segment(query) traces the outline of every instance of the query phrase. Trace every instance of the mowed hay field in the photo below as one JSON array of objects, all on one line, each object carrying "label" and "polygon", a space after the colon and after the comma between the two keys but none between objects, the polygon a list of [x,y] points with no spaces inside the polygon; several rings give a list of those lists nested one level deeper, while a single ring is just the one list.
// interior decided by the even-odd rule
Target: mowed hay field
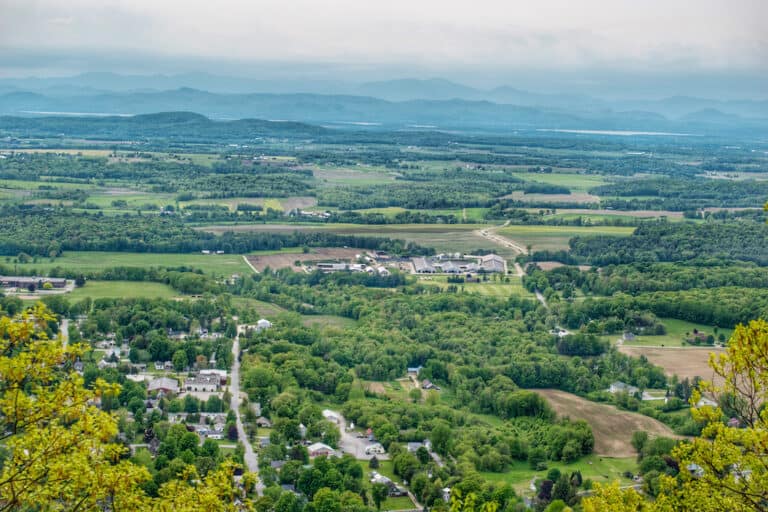
[{"label": "mowed hay field", "polygon": [[57,267],[77,271],[88,272],[113,267],[192,267],[210,275],[229,276],[234,273],[247,274],[252,273],[240,255],[205,255],[197,253],[187,254],[167,254],[89,251],[85,252],[66,251],[63,255],[54,259],[42,258],[35,263],[18,264],[6,263],[14,266],[15,270],[24,274],[31,274],[42,273]]},{"label": "mowed hay field", "polygon": [[570,189],[572,193],[577,192],[585,192],[594,187],[606,184],[607,182],[604,176],[580,173],[568,172],[536,173],[526,172],[517,172],[513,175],[528,181],[564,186]]},{"label": "mowed hay field", "polygon": [[[534,296],[523,287],[519,276],[508,276],[510,283],[503,282],[499,279],[476,283],[475,282],[455,283],[453,285],[466,292],[498,297],[508,297],[512,295],[529,295]],[[419,282],[425,285],[433,285],[445,289],[452,284],[447,282],[447,277],[443,276],[419,276]]]},{"label": "mowed hay field", "polygon": [[677,348],[649,346],[645,347],[637,346],[621,346],[618,351],[636,357],[645,356],[650,362],[663,368],[668,377],[676,373],[680,379],[699,376],[707,380],[712,380],[714,374],[708,364],[711,353],[719,354],[724,353],[726,349],[716,348]]},{"label": "mowed hay field", "polygon": [[622,226],[552,226],[530,225],[510,225],[498,230],[497,234],[508,238],[524,246],[531,245],[533,250],[561,250],[568,249],[568,241],[576,236],[600,235],[605,236],[630,236],[635,228]]},{"label": "mowed hay field", "polygon": [[88,297],[92,299],[109,298],[160,298],[167,299],[182,295],[165,284],[150,282],[114,281],[88,281],[84,287],[78,288],[65,296],[75,302]]},{"label": "mowed hay field", "polygon": [[361,254],[365,251],[361,249],[339,248],[312,248],[309,253],[303,253],[299,247],[294,250],[279,253],[265,254],[255,254],[246,256],[248,260],[258,271],[262,271],[268,267],[272,269],[289,268],[293,268],[296,261],[306,262],[311,261],[318,261],[337,260],[347,262],[351,261],[357,254]]},{"label": "mowed hay field", "polygon": [[630,443],[631,436],[634,431],[646,431],[651,436],[677,437],[671,429],[662,423],[652,418],[640,414],[627,411],[622,411],[612,406],[589,401],[576,395],[555,389],[534,390],[545,397],[559,417],[568,417],[575,420],[579,419],[587,421],[592,428],[595,440],[594,454],[612,457],[631,457],[637,453]]},{"label": "mowed hay field", "polygon": [[561,203],[577,203],[581,204],[598,203],[600,198],[586,192],[573,192],[569,194],[547,194],[535,193],[527,194],[521,191],[516,191],[504,197],[525,202],[538,202]]}]

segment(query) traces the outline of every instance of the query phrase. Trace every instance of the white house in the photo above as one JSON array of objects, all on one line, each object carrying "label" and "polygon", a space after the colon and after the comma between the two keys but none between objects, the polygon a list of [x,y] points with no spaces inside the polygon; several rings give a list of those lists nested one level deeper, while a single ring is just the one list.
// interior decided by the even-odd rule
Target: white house
[{"label": "white house", "polygon": [[263,330],[271,328],[273,324],[269,321],[265,319],[260,319],[256,324],[256,330],[257,332]]},{"label": "white house", "polygon": [[322,414],[325,419],[334,423],[339,423],[339,418],[337,414],[330,410],[326,409],[322,411]]},{"label": "white house", "polygon": [[703,397],[696,403],[696,407],[699,408],[706,406],[714,407],[718,407],[718,403],[715,401],[705,397]]},{"label": "white house", "polygon": [[632,386],[620,381],[616,381],[609,386],[608,392],[614,394],[625,392],[631,395],[638,392],[638,387]]}]

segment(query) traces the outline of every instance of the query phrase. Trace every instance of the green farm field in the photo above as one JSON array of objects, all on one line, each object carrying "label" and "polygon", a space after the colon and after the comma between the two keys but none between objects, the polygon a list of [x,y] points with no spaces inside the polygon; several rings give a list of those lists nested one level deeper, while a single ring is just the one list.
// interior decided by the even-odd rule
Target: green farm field
[{"label": "green farm field", "polygon": [[179,296],[179,293],[163,283],[143,282],[121,281],[88,281],[84,287],[76,289],[67,295],[67,298],[74,302],[81,300],[89,296],[91,299],[108,298],[162,298],[167,299]]},{"label": "green farm field", "polygon": [[585,192],[594,187],[606,184],[607,180],[603,176],[577,173],[561,172],[554,172],[549,174],[539,173],[522,172],[518,173],[512,173],[516,176],[527,181],[537,182],[564,186],[568,188],[573,192]]},{"label": "green farm field", "polygon": [[534,251],[539,250],[559,250],[568,248],[568,241],[575,236],[595,235],[612,236],[628,236],[634,231],[635,227],[603,226],[543,226],[521,225],[510,225],[498,230],[497,233],[523,245],[531,245]]},{"label": "green farm field", "polygon": [[[459,289],[469,293],[476,293],[480,295],[499,297],[508,297],[514,295],[530,295],[531,298],[535,297],[527,291],[522,285],[520,278],[516,276],[507,276],[511,282],[507,283],[490,279],[488,282],[472,283],[459,283],[455,284]],[[428,285],[434,285],[444,289],[450,285],[447,281],[447,277],[442,276],[419,277],[419,282]]]},{"label": "green farm field", "polygon": [[255,311],[260,317],[268,317],[278,315],[285,312],[285,309],[277,305],[251,298],[243,297],[233,297],[232,300],[233,305],[239,308]]},{"label": "green farm field", "polygon": [[716,340],[722,333],[727,341],[734,330],[725,328],[717,328],[710,326],[688,322],[682,320],[665,318],[667,319],[661,319],[667,331],[665,335],[642,336],[638,336],[633,340],[622,343],[628,346],[684,347],[685,346],[689,347],[692,345],[683,344],[683,340],[688,332],[690,337],[695,329],[707,335],[714,335]]},{"label": "green farm field", "polygon": [[362,165],[355,167],[341,167],[322,165],[313,168],[313,173],[315,177],[320,183],[320,187],[331,187],[341,185],[374,185],[394,182],[395,178],[395,174],[389,168],[367,165]]},{"label": "green farm field", "polygon": [[134,267],[177,267],[182,266],[193,267],[211,275],[228,276],[234,273],[250,274],[251,270],[245,263],[240,255],[167,254],[111,252],[83,252],[67,251],[61,256],[52,260],[47,258],[42,258],[36,263],[14,264],[6,260],[6,264],[13,265],[15,270],[22,274],[29,274],[42,273],[57,267],[83,272],[121,266]]}]

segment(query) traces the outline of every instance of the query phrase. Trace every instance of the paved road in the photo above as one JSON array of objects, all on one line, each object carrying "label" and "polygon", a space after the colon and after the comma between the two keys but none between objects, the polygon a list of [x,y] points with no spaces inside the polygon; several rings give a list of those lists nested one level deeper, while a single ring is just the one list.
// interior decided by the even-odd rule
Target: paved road
[{"label": "paved road", "polygon": [[68,334],[69,324],[69,320],[66,318],[62,318],[59,327],[59,337],[62,341],[63,348],[66,349],[68,345],[69,336]]},{"label": "paved road", "polygon": [[[238,435],[238,439],[242,442],[245,448],[244,461],[248,470],[258,475],[258,458],[247,436],[242,422],[239,408],[241,400],[239,385],[239,373],[240,363],[238,358],[239,354],[239,333],[234,340],[232,349],[233,359],[230,378],[230,391],[232,396],[230,408],[235,412]],[[258,495],[262,495],[264,486],[261,480],[257,479],[256,488]]]}]

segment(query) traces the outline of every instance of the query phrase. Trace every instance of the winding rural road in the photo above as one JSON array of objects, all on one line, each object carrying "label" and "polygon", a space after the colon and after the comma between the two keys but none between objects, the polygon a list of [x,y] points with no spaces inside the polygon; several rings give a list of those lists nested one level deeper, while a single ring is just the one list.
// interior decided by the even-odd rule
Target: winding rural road
[{"label": "winding rural road", "polygon": [[528,252],[526,248],[521,244],[513,240],[497,234],[495,231],[507,225],[507,223],[500,226],[475,231],[475,233],[503,247],[508,248],[519,254],[527,254]]},{"label": "winding rural road", "polygon": [[[502,225],[486,229],[475,231],[475,233],[503,247],[508,248],[519,254],[528,254],[527,248],[515,241],[500,235],[499,235],[494,231],[508,225],[509,221]],[[537,299],[547,310],[549,307],[544,296],[539,290],[535,290],[535,295]],[[521,278],[524,276],[524,271],[518,262],[514,262],[515,271],[517,276]]]},{"label": "winding rural road", "polygon": [[[236,418],[236,425],[239,439],[243,444],[245,449],[244,460],[248,471],[258,475],[258,457],[253,448],[247,436],[242,422],[239,408],[241,401],[239,383],[239,370],[240,366],[239,357],[239,331],[233,343],[232,349],[233,359],[230,378],[231,403],[230,407],[235,412]],[[260,478],[257,478],[256,489],[259,496],[263,495],[264,485]]]}]

